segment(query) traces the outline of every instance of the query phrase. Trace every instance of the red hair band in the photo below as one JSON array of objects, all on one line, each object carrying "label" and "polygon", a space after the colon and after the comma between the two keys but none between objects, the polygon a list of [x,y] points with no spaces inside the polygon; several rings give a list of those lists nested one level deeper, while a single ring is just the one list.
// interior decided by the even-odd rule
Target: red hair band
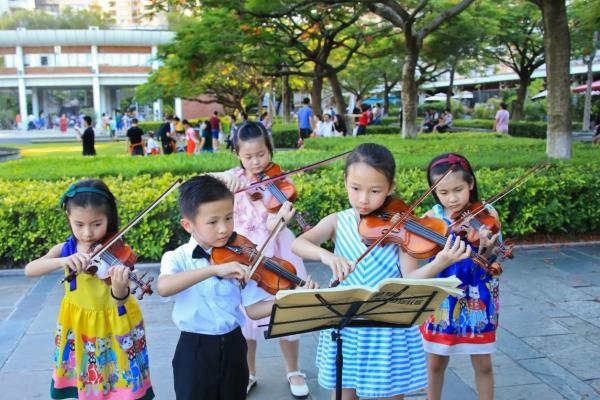
[{"label": "red hair band", "polygon": [[468,164],[466,160],[463,158],[454,154],[450,154],[445,158],[443,158],[436,161],[431,165],[430,170],[437,166],[438,165],[445,163],[447,163],[451,165],[460,164],[463,169],[470,172],[470,169]]}]

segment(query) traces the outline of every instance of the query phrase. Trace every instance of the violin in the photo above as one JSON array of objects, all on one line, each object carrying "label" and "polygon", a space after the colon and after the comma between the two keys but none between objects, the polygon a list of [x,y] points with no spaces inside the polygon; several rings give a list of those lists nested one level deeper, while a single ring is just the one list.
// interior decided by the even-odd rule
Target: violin
[{"label": "violin", "polygon": [[[139,278],[133,271],[135,262],[137,261],[137,256],[130,247],[125,244],[122,240],[123,235],[138,223],[152,210],[173,191],[181,184],[181,179],[178,179],[154,201],[131,220],[127,225],[114,235],[101,244],[102,248],[95,244],[90,250],[92,251],[90,264],[85,272],[93,275],[98,273],[100,265],[105,267],[98,276],[103,279],[110,285],[110,278],[108,278],[108,267],[116,265],[124,265],[129,267],[130,271],[128,275],[129,280],[133,282],[135,286],[131,292],[135,294],[137,289],[143,290],[138,297],[141,300],[145,294],[151,295],[153,292],[150,285],[154,278],[150,277],[145,281],[143,281],[148,272],[144,272]],[[70,282],[76,277],[77,271],[70,271],[68,275],[59,283]]]},{"label": "violin", "polygon": [[[133,284],[132,294],[136,294],[137,289],[141,290],[137,297],[138,299],[142,300],[145,294],[152,295],[153,291],[150,285],[154,278],[149,276],[145,281],[145,277],[149,272],[145,272],[140,276],[133,272],[134,266],[137,259],[137,254],[127,245],[121,239],[117,239],[107,250],[100,252],[94,250],[99,248],[99,244],[94,245],[89,249],[92,253],[92,259],[85,273],[92,275],[97,275],[99,279],[104,280],[106,284],[111,285],[111,280],[107,270],[112,266],[123,265],[129,268],[128,278]],[[76,276],[76,271],[71,271],[61,282],[71,282]]]},{"label": "violin", "polygon": [[[269,213],[277,213],[283,204],[287,201],[294,202],[299,198],[295,186],[289,180],[278,180],[255,188],[250,191],[249,195],[252,201],[262,201]],[[282,171],[280,165],[271,162],[264,171],[256,175],[257,179],[260,181],[266,180],[281,175]],[[310,230],[310,226],[299,212],[296,212],[294,216],[299,225],[304,232]]]},{"label": "violin", "polygon": [[[461,211],[454,213],[451,217],[454,221],[458,221],[461,223],[453,226],[453,230],[460,236],[469,242],[478,247],[480,246],[480,238],[479,229],[483,226],[490,230],[492,235],[496,234],[500,231],[501,227],[500,221],[494,216],[490,212],[481,202],[478,201],[471,204]],[[502,242],[498,242],[498,248],[500,255],[504,258],[514,259],[512,245]]]},{"label": "violin", "polygon": [[[258,266],[251,276],[251,279],[255,280],[258,286],[262,288],[267,292],[273,295],[280,290],[292,289],[298,286],[304,286],[306,282],[297,276],[295,267],[288,261],[275,257],[262,257]],[[236,262],[246,265],[252,265],[260,255],[260,252],[256,250],[256,245],[244,236],[234,232],[225,246],[212,248],[211,256],[212,264],[222,264],[230,262]]]},{"label": "violin", "polygon": [[[396,216],[401,215],[409,210],[409,206],[399,198],[389,197],[381,208],[366,216],[362,217],[359,223],[359,232],[365,244],[370,245],[379,240],[381,236],[387,233],[383,243],[396,243],[407,253],[417,259],[424,259],[432,257],[436,254],[445,246],[450,230],[447,224],[441,219],[428,217],[418,218],[412,214],[396,228],[392,232],[388,233],[393,224],[392,219]],[[502,270],[500,264],[491,262],[479,254],[475,254],[470,257],[477,264],[493,275],[499,275]],[[458,236],[455,240],[462,240]]]}]

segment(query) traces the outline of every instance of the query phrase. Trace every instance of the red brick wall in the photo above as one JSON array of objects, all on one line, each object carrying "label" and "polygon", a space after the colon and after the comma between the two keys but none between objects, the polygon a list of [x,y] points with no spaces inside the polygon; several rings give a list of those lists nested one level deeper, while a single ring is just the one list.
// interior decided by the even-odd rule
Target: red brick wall
[{"label": "red brick wall", "polygon": [[54,54],[54,47],[50,46],[31,46],[29,47],[24,47],[23,50],[24,54]]},{"label": "red brick wall", "polygon": [[113,66],[99,65],[99,73],[151,73],[151,67],[139,66]]},{"label": "red brick wall", "polygon": [[98,52],[101,53],[126,53],[124,54],[132,53],[151,54],[153,48],[149,47],[137,46],[136,47],[130,46],[98,46]]},{"label": "red brick wall", "polygon": [[91,73],[91,67],[25,67],[25,74],[65,74],[69,73],[80,74],[87,74]]}]

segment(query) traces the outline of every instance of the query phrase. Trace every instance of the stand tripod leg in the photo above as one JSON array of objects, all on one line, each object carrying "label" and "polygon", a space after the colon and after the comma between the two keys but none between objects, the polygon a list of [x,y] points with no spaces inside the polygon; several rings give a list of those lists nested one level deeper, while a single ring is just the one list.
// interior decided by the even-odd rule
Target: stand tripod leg
[{"label": "stand tripod leg", "polygon": [[336,341],[336,400],[342,400],[342,381],[343,361],[342,344],[343,342],[341,334],[341,330],[338,328],[337,330],[332,332],[332,340]]}]

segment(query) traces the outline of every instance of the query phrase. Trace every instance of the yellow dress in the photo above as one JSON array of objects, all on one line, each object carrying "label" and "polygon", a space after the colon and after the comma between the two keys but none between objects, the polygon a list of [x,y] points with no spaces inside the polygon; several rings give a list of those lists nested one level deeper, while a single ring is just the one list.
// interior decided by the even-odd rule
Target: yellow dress
[{"label": "yellow dress", "polygon": [[[150,380],[145,331],[142,315],[136,300],[131,295],[124,305],[119,307],[110,294],[110,286],[96,276],[81,274],[69,283],[65,281],[65,295],[61,303],[55,335],[54,366],[51,387],[51,398],[56,399],[79,398],[77,399],[146,400],[154,398]],[[62,257],[76,253],[76,240],[70,236],[61,250]]]}]

